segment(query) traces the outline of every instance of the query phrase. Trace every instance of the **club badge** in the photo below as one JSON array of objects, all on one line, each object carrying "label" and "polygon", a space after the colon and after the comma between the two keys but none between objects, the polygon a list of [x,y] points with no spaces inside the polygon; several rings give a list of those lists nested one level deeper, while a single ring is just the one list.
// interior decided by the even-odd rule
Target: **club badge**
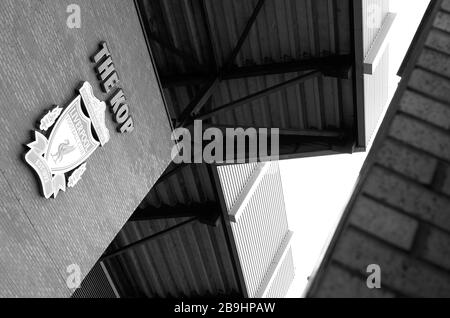
[{"label": "club badge", "polygon": [[[106,103],[95,98],[91,85],[85,81],[79,90],[79,95],[64,109],[57,106],[43,117],[40,122],[39,131],[35,131],[35,141],[27,145],[30,149],[25,156],[25,160],[36,172],[39,177],[44,198],[56,197],[59,191],[65,191],[67,187],[73,187],[78,183],[86,169],[86,161],[99,146],[103,146],[110,140],[109,132],[105,124],[105,117]],[[51,128],[48,139],[44,134]],[[68,175],[68,181],[65,180]]]}]

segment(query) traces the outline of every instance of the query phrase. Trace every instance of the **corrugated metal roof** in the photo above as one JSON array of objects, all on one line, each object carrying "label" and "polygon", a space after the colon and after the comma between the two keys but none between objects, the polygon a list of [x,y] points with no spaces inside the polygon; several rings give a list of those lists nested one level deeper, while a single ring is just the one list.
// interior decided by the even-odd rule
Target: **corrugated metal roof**
[{"label": "corrugated metal roof", "polygon": [[[242,286],[233,263],[238,261],[231,256],[226,224],[222,218],[216,228],[195,221],[106,262],[107,267],[121,294],[131,296],[164,297],[201,296],[240,293]],[[153,0],[142,1],[153,38],[152,49],[161,76],[207,72],[215,68],[215,60],[223,62],[232,50],[257,1],[219,0],[204,1],[194,0]],[[235,66],[259,65],[276,62],[291,61],[312,57],[351,53],[352,48],[350,26],[349,1],[333,0],[267,0],[236,60]],[[323,77],[312,79],[213,118],[213,124],[306,129],[311,128],[320,129],[351,128],[354,124],[354,101],[352,80]],[[249,203],[241,219],[232,228],[250,296],[254,294],[287,231],[287,219],[280,217],[282,196],[281,183],[274,173],[269,173]],[[215,186],[207,165],[185,165],[154,187],[140,207],[157,209],[163,207],[190,206],[196,203],[218,202]],[[209,110],[294,77],[302,72],[223,81],[205,109]],[[185,218],[129,222],[119,234],[108,250],[112,251],[189,220]],[[165,95],[174,118],[179,115],[199,90],[199,85],[178,86],[165,89]],[[257,164],[236,167],[240,176],[231,176],[229,181],[223,183],[225,204],[230,209]],[[213,37],[212,46],[208,38],[207,24],[210,26]],[[283,279],[290,277],[287,273],[277,273]],[[190,57],[181,59],[181,51]],[[272,293],[281,286],[272,285]],[[286,268],[290,268],[288,252]],[[260,217],[265,210],[267,217]]]},{"label": "corrugated metal roof", "polygon": [[[132,249],[123,254],[107,260],[105,264],[120,294],[129,297],[141,296],[146,297],[193,297],[197,296],[208,297],[223,295],[238,295],[242,292],[235,270],[235,261],[231,255],[224,222],[220,219],[216,227],[211,227],[198,221],[194,221],[163,236],[155,238],[138,247]],[[153,208],[157,209],[163,206],[189,206],[195,203],[217,202],[218,200],[213,179],[206,165],[199,164],[182,166],[173,174],[156,185],[141,204],[141,208]],[[132,243],[151,236],[177,225],[190,220],[190,218],[171,218],[146,221],[128,222],[112,243],[107,252],[112,252]]]},{"label": "corrugated metal roof", "polygon": [[[288,230],[280,177],[277,163],[272,163],[247,205],[238,223],[233,223],[227,234],[228,219],[221,218],[217,226],[213,227],[194,221],[161,236],[157,236],[143,244],[114,257],[103,260],[120,295],[127,297],[139,296],[150,297],[183,297],[233,295],[241,294],[244,287],[249,296],[255,295],[271,264]],[[175,173],[158,183],[141,205],[141,208],[168,206],[188,206],[197,203],[217,201],[214,182],[206,165],[188,165],[182,167]],[[190,220],[191,219],[187,217],[146,221],[128,222],[109,247],[106,255],[112,252]],[[259,164],[247,164],[243,165],[219,167],[221,183],[225,186],[222,194],[231,209],[246,183]],[[228,235],[233,235],[238,253],[233,257]],[[238,262],[245,279],[245,287],[239,279],[234,262]]]},{"label": "corrugated metal roof", "polygon": [[[151,46],[160,76],[164,80],[174,76],[179,78],[186,74],[196,79],[165,88],[164,93],[173,119],[178,118],[215,72],[217,67],[223,66],[228,60],[258,1],[222,0],[163,0],[147,1],[141,0],[144,15],[150,26]],[[338,55],[354,55],[353,28],[361,28],[362,51],[357,53],[356,63],[361,64],[377,35],[389,9],[389,0],[362,0],[360,4],[362,11],[357,13],[362,26],[351,26],[351,0],[266,0],[233,63],[231,68],[266,65],[276,63],[301,61],[306,59]],[[207,122],[215,125],[278,128],[305,130],[340,130],[352,135],[355,130],[355,118],[358,118],[359,146],[364,147],[370,139],[373,129],[386,102],[385,96],[387,73],[380,71],[377,76],[365,81],[370,86],[369,95],[377,98],[366,99],[367,105],[360,99],[354,97],[356,89],[363,91],[363,87],[354,83],[353,75],[348,79],[324,76],[316,77],[224,112],[213,115]],[[305,72],[293,72],[276,75],[265,75],[222,80],[202,111],[208,112],[234,101],[299,76]],[[184,52],[185,58],[174,52]],[[362,141],[365,127],[366,142]],[[303,144],[303,151],[311,151]],[[296,152],[302,152],[300,148],[294,148]],[[362,75],[356,81],[362,81]]]},{"label": "corrugated metal roof", "polygon": [[[352,109],[348,106],[344,111],[339,103],[340,94],[346,95],[351,107],[351,81],[327,77],[318,77],[282,90],[267,97],[260,99],[229,112],[217,115],[213,118],[212,123],[218,125],[244,126],[295,129],[310,129],[329,130],[349,127],[353,124],[351,114]],[[233,101],[297,77],[305,73],[294,73],[230,80],[222,82],[217,92],[213,97],[211,105],[207,109],[212,110]]]},{"label": "corrugated metal roof", "polygon": [[[215,72],[214,59],[221,65],[227,60],[258,1],[224,0],[203,1],[199,0],[159,0],[157,1],[143,1],[144,10],[151,25],[150,29],[153,37],[166,40],[166,45],[188,53],[192,58],[183,59],[165,48],[158,41],[150,41],[160,76],[165,79],[170,76],[195,73],[202,74]],[[314,57],[322,57],[337,54],[352,54],[349,1],[321,0],[266,0],[257,18],[234,63],[236,67],[268,64],[278,62],[292,62]],[[285,89],[266,97],[213,117],[212,123],[237,126],[270,127],[296,129],[340,129],[351,130],[354,125],[354,109],[352,80],[340,79],[329,77],[319,77]],[[215,109],[229,102],[298,76],[302,72],[277,75],[271,75],[222,81],[210,102],[206,104],[204,110]],[[164,92],[173,118],[177,118],[200,90],[198,83],[191,85],[166,88]],[[208,41],[208,24],[211,31],[212,45]]]},{"label": "corrugated metal roof", "polygon": [[[167,235],[150,241],[143,246],[131,250],[124,254],[109,260],[105,264],[120,294],[129,297],[193,297],[197,296],[208,297],[224,295],[236,295],[240,293],[238,283],[233,271],[233,266],[226,241],[222,224],[216,227],[211,227],[196,221]],[[111,247],[114,250],[180,223],[187,219],[169,219],[163,220],[144,221],[128,223],[114,241]]]},{"label": "corrugated metal roof", "polygon": [[194,203],[211,202],[216,201],[216,195],[214,191],[214,187],[207,166],[203,164],[193,164],[179,167],[179,169],[176,174],[170,176],[163,182],[158,183],[150,192],[140,206],[142,207],[152,206],[156,208],[163,206],[190,205]]}]

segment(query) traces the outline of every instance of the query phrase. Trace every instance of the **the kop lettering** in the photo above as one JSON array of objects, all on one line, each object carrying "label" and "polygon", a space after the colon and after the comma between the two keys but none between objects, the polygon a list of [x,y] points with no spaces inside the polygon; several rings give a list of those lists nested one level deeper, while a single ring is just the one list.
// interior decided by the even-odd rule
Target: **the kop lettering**
[{"label": "the kop lettering", "polygon": [[119,78],[112,61],[112,58],[106,43],[102,41],[99,51],[92,57],[92,61],[96,64],[95,70],[101,83],[101,88],[106,94],[110,94],[114,88],[115,90],[107,101],[108,106],[114,115],[115,122],[119,125],[117,130],[122,133],[130,132],[134,130],[134,124],[132,116],[131,118],[129,107],[122,89],[118,87]]}]

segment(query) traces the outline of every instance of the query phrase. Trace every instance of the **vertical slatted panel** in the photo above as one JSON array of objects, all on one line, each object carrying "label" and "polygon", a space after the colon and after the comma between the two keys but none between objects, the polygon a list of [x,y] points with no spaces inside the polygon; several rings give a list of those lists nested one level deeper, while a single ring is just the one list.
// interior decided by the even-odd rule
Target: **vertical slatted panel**
[{"label": "vertical slatted panel", "polygon": [[[283,196],[281,178],[278,163],[271,163],[271,165],[253,194],[239,219],[237,223],[231,224],[249,296],[254,297],[269,268],[269,267],[285,237],[288,230],[288,226],[284,200]],[[225,197],[235,197],[236,190],[230,195],[227,191],[233,191],[233,187],[229,185],[231,183],[244,182],[235,180],[240,178],[245,180],[245,176],[239,176],[238,171],[243,167],[235,166],[230,166],[226,168],[233,173],[228,174],[233,176],[232,181],[228,180],[226,174],[222,173],[221,179],[224,186]]]},{"label": "vertical slatted panel", "polygon": [[363,28],[364,46],[364,50],[365,54],[367,54],[373,42],[377,35],[380,30],[382,23],[387,14],[389,10],[389,0],[363,0],[363,22],[364,30]]},{"label": "vertical slatted panel", "polygon": [[294,278],[295,269],[293,257],[292,248],[289,249],[284,259],[268,292],[266,296],[268,298],[280,298],[285,297],[289,289],[290,285]]},{"label": "vertical slatted panel", "polygon": [[[375,130],[388,100],[389,70],[389,58],[388,49],[387,47],[373,75],[364,75],[365,107],[366,144],[370,144],[369,143]],[[380,30],[384,20],[389,10],[389,0],[363,0],[363,22],[364,52],[367,55],[372,45]]]},{"label": "vertical slatted panel", "polygon": [[370,143],[381,116],[384,110],[387,105],[389,94],[389,47],[387,47],[373,75],[365,75],[365,112],[366,134],[366,144]]},{"label": "vertical slatted panel", "polygon": [[225,200],[228,211],[232,208],[248,181],[250,177],[260,163],[251,163],[249,164],[245,164],[229,166],[223,166],[218,168],[218,172],[220,177],[221,183],[224,193]]}]

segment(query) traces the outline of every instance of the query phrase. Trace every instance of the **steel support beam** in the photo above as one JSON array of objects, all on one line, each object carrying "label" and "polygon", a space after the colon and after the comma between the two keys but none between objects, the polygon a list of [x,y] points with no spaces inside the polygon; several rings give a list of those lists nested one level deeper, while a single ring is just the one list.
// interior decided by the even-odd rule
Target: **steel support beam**
[{"label": "steel support beam", "polygon": [[139,247],[144,246],[154,239],[158,239],[174,231],[191,224],[197,221],[198,219],[197,217],[193,217],[193,218],[166,229],[155,234],[147,237],[125,246],[101,257],[99,261],[103,262],[107,261],[115,257],[122,255],[131,251]]},{"label": "steel support beam", "polygon": [[198,221],[211,226],[217,226],[219,220],[221,215],[221,207],[219,203],[215,202],[207,202],[209,203],[195,204],[190,206],[186,206],[154,208],[138,209],[129,220],[129,222],[149,221],[152,220],[174,218],[182,218],[189,217],[189,219],[176,225],[154,234],[139,240],[103,256],[99,261],[105,261],[128,252],[136,248],[147,244],[154,239],[158,239],[194,222]]},{"label": "steel support beam", "polygon": [[199,69],[206,69],[199,62],[195,57],[186,52],[179,49],[173,45],[165,41],[150,33],[149,32],[148,37],[148,38],[159,45],[164,49],[165,49],[180,58],[184,60],[188,60],[189,61],[193,64]]},{"label": "steel support beam", "polygon": [[207,6],[205,1],[210,1],[208,0],[201,0],[201,3],[200,10],[206,31],[209,45],[209,48],[214,61],[215,71],[217,73],[218,73],[220,68],[219,65],[219,58],[215,48],[219,47],[218,46],[216,39],[213,34],[211,26],[209,21],[208,14]]},{"label": "steel support beam", "polygon": [[204,120],[209,118],[225,111],[229,111],[246,104],[256,100],[267,96],[277,92],[281,90],[306,81],[310,79],[315,78],[321,75],[321,72],[317,71],[313,71],[302,75],[295,78],[274,86],[265,89],[256,93],[249,95],[238,100],[234,101],[208,112],[201,114],[194,118],[196,120]]},{"label": "steel support beam", "polygon": [[[275,153],[278,149],[278,155],[272,152],[272,137],[268,131],[268,135],[261,134],[249,135],[244,131],[245,144],[242,146],[243,141],[236,136],[226,136],[225,131],[226,127],[214,127],[222,130],[222,139],[211,141],[203,140],[200,145],[191,140],[191,153],[190,162],[196,162],[195,154],[199,153],[202,154],[206,147],[222,147],[222,150],[216,148],[215,151],[220,151],[223,155],[214,162],[206,162],[211,164],[226,165],[239,163],[260,162],[266,162],[278,159],[282,160],[324,155],[346,153],[353,153],[353,143],[350,143],[350,135],[344,133],[332,134],[325,136],[289,135],[289,134],[277,136],[279,148],[274,149]],[[243,147],[239,153],[235,151],[239,145]],[[262,149],[261,145],[268,145]],[[234,129],[237,127],[228,127]]]},{"label": "steel support beam", "polygon": [[[335,130],[327,129],[329,130],[309,129],[282,129],[278,128],[279,134],[281,136],[316,137],[331,137],[342,138],[346,136],[346,131],[337,129]],[[261,135],[265,129],[269,135],[270,134],[270,130],[277,127],[264,127],[234,126],[230,126],[219,124],[203,124],[203,130],[210,128],[218,128],[225,132],[227,128],[232,129],[236,129],[241,128],[245,130],[251,129],[255,129]]]},{"label": "steel support beam", "polygon": [[208,82],[204,87],[194,99],[184,110],[177,121],[176,127],[183,127],[188,125],[192,120],[192,116],[201,110],[202,108],[207,102],[211,97],[218,86],[221,80],[217,77]]},{"label": "steel support beam", "polygon": [[[277,63],[230,68],[226,73],[222,74],[221,80],[230,80],[262,76],[282,74],[297,72],[317,70],[321,71],[324,76],[334,77],[347,79],[351,76],[352,62],[352,57],[349,55],[339,55],[319,58],[313,58],[297,61],[281,63]],[[181,75],[162,77],[162,84],[165,88],[181,86],[197,85],[203,83],[212,76],[211,74],[199,73],[193,73]]]},{"label": "steel support beam", "polygon": [[253,11],[253,12],[240,36],[240,37],[235,47],[228,58],[222,69],[222,72],[226,73],[226,71],[232,64],[236,58],[244,43],[255,21],[265,2],[265,0],[259,0]]},{"label": "steel support beam", "polygon": [[183,87],[186,86],[195,86],[202,85],[210,79],[214,77],[214,75],[205,73],[199,73],[195,74],[191,73],[192,74],[185,74],[166,76],[161,77],[161,84],[163,88]]},{"label": "steel support beam", "polygon": [[[222,79],[222,74],[226,73],[226,70],[232,65],[248,35],[257,17],[265,2],[265,0],[259,0],[253,11],[253,12],[246,25],[236,45],[228,58],[218,72],[218,75],[208,81],[204,87],[189,105],[184,110],[177,121],[177,127],[181,127],[189,125],[193,121],[192,116],[195,116],[203,107],[211,97]],[[204,14],[207,15],[206,8]]]},{"label": "steel support beam", "polygon": [[[151,28],[149,23],[150,19],[147,15],[147,18],[140,20],[143,28],[145,28],[146,40],[157,43],[162,48],[167,50],[176,56],[180,58],[191,62],[196,68],[200,70],[205,69],[205,67],[201,65],[197,58],[189,53],[179,49],[174,45],[152,33]],[[135,5],[139,12],[139,15],[145,15],[146,10],[145,9],[142,0],[135,0]]]},{"label": "steel support beam", "polygon": [[349,78],[352,65],[352,57],[349,55],[338,55],[334,56],[331,56],[315,58],[310,58],[302,60],[282,63],[273,63],[269,64],[239,67],[231,68],[223,77],[223,79],[227,80],[251,77],[299,72],[316,70],[321,71],[324,76],[343,78],[347,79]]},{"label": "steel support beam", "polygon": [[153,187],[165,181],[172,176],[176,174],[183,168],[187,165],[185,164],[176,164],[173,162],[171,162],[171,163],[164,173],[163,174],[154,185]]},{"label": "steel support beam", "polygon": [[178,218],[193,217],[197,217],[199,221],[205,224],[211,225],[215,225],[216,221],[218,217],[220,208],[217,203],[213,202],[209,202],[203,203],[194,204],[187,206],[182,205],[173,207],[171,206],[166,206],[159,208],[150,207],[143,209],[139,209],[135,211],[135,212],[129,220],[131,222],[147,221],[161,219]]}]

